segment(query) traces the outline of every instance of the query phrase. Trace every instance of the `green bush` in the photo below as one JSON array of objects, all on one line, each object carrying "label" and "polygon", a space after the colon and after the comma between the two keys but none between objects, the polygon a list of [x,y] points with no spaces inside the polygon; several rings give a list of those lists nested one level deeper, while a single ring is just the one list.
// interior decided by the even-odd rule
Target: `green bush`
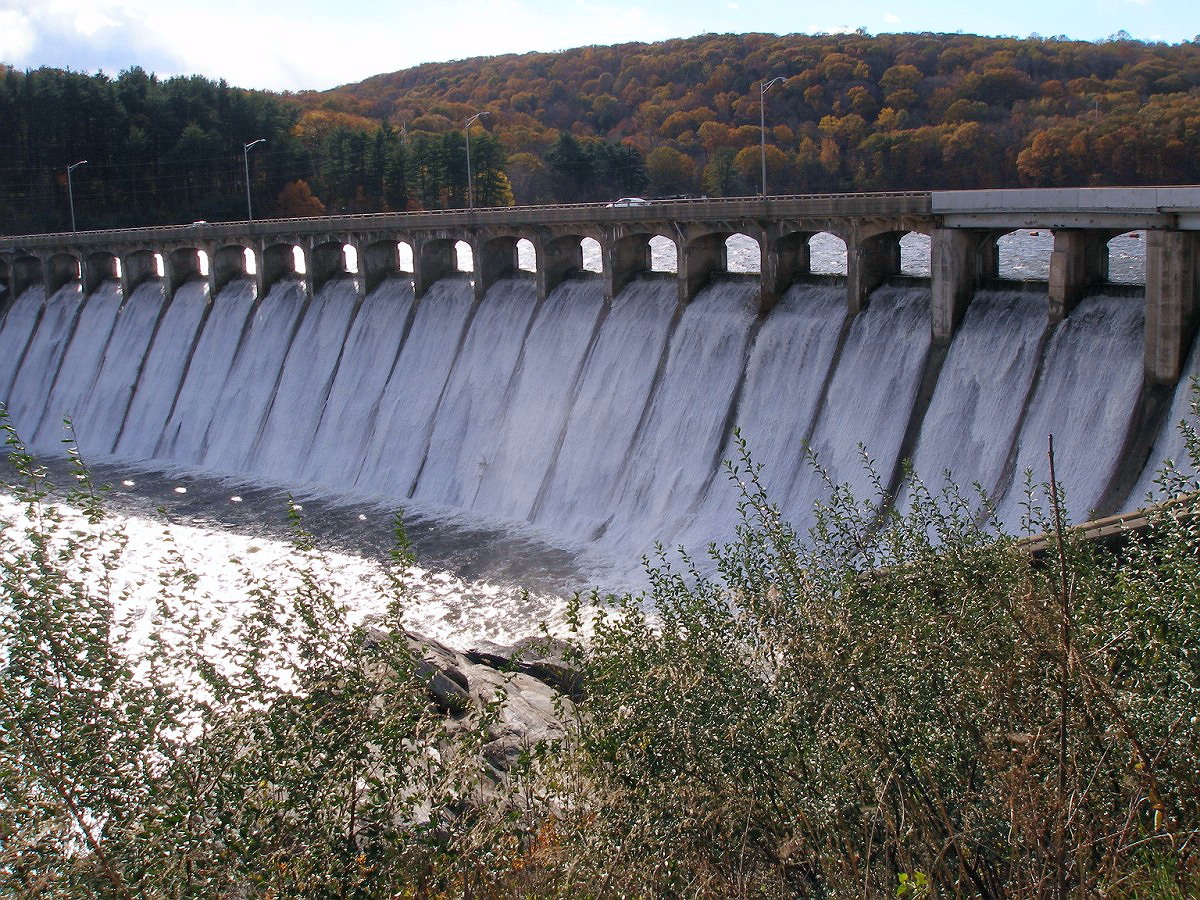
[{"label": "green bush", "polygon": [[356,622],[342,599],[344,591],[321,575],[311,539],[295,520],[295,554],[285,572],[243,572],[251,600],[248,608],[231,612],[195,590],[196,578],[176,553],[161,563],[151,626],[140,628],[115,580],[125,540],[81,464],[65,504],[52,502],[45,475],[8,428],[8,447],[16,472],[20,518],[0,523],[0,661],[0,893],[17,896],[210,897],[235,896],[393,896],[434,891],[463,878],[461,847],[473,845],[482,810],[474,799],[482,777],[477,750],[485,721],[447,731],[447,718],[434,709],[401,624],[404,599],[396,577],[374,620]]},{"label": "green bush", "polygon": [[[1166,503],[1117,553],[1058,525],[1051,486],[1028,486],[1027,526],[1052,536],[1040,549],[999,533],[986,499],[909,480],[907,510],[896,512],[876,478],[877,496],[862,502],[836,484],[810,535],[797,535],[766,496],[746,447],[730,470],[741,492],[737,538],[701,560],[659,552],[646,593],[572,605],[573,661],[584,689],[568,741],[529,747],[510,783],[484,791],[480,752],[492,708],[456,728],[432,704],[402,628],[403,590],[393,577],[379,617],[357,622],[316,566],[319,554],[297,520],[295,561],[281,580],[246,571],[252,603],[235,616],[209,607],[178,553],[161,566],[152,626],[140,633],[115,578],[124,540],[80,465],[68,508],[51,502],[42,471],[8,430],[21,518],[0,524],[0,891],[23,896],[872,896],[1038,896],[1183,897],[1200,890],[1196,859],[1200,830],[1200,522],[1196,477],[1171,469],[1161,480]],[[1200,440],[1188,430],[1191,465],[1200,469]]]},{"label": "green bush", "polygon": [[[766,497],[745,447],[733,472],[741,490],[739,538],[728,546],[709,548],[715,574],[659,556],[648,597],[624,597],[588,623],[592,634],[579,658],[590,695],[581,712],[574,762],[582,785],[560,830],[574,886],[602,885],[597,894],[661,896],[919,896],[925,891],[973,896],[1044,896],[1060,889],[1089,895],[1138,896],[1153,878],[1195,890],[1200,744],[1200,526],[1195,495],[1157,513],[1117,556],[1070,532],[1040,557],[996,529],[985,500],[974,501],[950,487],[936,495],[911,478],[909,511],[899,514],[880,496],[864,504],[837,487],[808,540],[800,540]],[[1051,493],[1028,490],[1027,516],[1032,530],[1055,534]],[[1163,484],[1174,493],[1197,490],[1194,480],[1172,472]],[[1192,463],[1200,461],[1191,431]]]}]

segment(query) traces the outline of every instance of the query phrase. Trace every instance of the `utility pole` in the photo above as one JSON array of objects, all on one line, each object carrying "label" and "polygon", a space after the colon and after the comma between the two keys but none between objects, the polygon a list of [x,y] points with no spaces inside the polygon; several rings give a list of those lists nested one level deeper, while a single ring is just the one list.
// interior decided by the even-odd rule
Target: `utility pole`
[{"label": "utility pole", "polygon": [[244,158],[247,207],[248,221],[253,221],[251,198],[250,178],[248,164],[248,154],[249,150],[258,144],[266,142],[266,139],[257,139],[244,145]]}]

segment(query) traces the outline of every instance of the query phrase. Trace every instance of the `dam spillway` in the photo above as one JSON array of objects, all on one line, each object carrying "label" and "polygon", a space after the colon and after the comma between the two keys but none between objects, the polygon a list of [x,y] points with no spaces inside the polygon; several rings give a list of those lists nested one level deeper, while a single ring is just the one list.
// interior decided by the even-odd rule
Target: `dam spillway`
[{"label": "dam spillway", "polygon": [[[536,239],[536,273],[518,271],[515,234],[470,230],[474,270],[453,272],[453,233],[432,220],[424,237],[414,231],[413,273],[398,272],[396,242],[359,232],[359,274],[339,262],[351,239],[315,220],[243,225],[274,234],[254,254],[232,224],[202,254],[212,271],[202,272],[196,242],[214,226],[184,226],[158,257],[120,233],[4,240],[7,294],[0,302],[0,393],[20,434],[40,453],[61,453],[61,419],[70,416],[85,459],[234,477],[328,494],[467,514],[481,521],[527,525],[568,544],[598,546],[613,556],[634,561],[656,541],[695,547],[731,536],[736,496],[723,471],[737,427],[746,436],[772,497],[801,531],[812,523],[812,502],[828,494],[826,479],[803,459],[810,447],[828,476],[867,498],[874,490],[859,455],[863,443],[885,488],[898,489],[903,459],[935,485],[946,471],[959,485],[979,484],[995,500],[1009,530],[1019,532],[1025,470],[1045,481],[1045,435],[1054,433],[1072,520],[1138,506],[1163,458],[1182,455],[1174,424],[1187,409],[1190,375],[1200,371],[1194,348],[1196,237],[1194,214],[1141,209],[1117,215],[1095,201],[1041,211],[1057,223],[1046,282],[997,281],[996,237],[1014,230],[989,207],[947,202],[946,216],[921,213],[918,196],[848,206],[845,277],[811,275],[809,237],[834,219],[801,218],[765,224],[731,217],[745,202],[690,223],[620,222],[603,226],[601,277],[580,270],[580,222]],[[1143,219],[1146,232],[1146,289],[1108,285],[1102,237]],[[761,276],[734,276],[718,240],[727,232],[755,230],[762,255]],[[931,279],[898,276],[899,236],[919,226],[931,234]],[[650,272],[648,236],[677,232],[678,273]],[[641,211],[589,209],[571,216],[628,217]],[[833,200],[802,198],[786,208],[800,212]],[[304,227],[316,235],[305,245],[293,234]]]},{"label": "dam spillway", "polygon": [[[981,290],[941,361],[930,397],[921,397],[935,354],[928,335],[929,288],[916,281],[878,287],[861,313],[848,317],[839,285],[795,284],[765,318],[755,315],[750,281],[717,282],[681,308],[668,281],[638,279],[607,303],[595,281],[569,281],[539,302],[528,279],[506,279],[476,302],[469,281],[446,279],[416,302],[410,281],[388,280],[361,300],[350,281],[341,278],[325,284],[308,302],[297,283],[284,281],[258,299],[247,281],[230,282],[214,299],[203,282],[188,282],[166,305],[154,285],[142,285],[123,303],[110,283],[85,296],[76,285],[47,296],[30,288],[11,305],[0,328],[0,386],[16,427],[39,453],[61,453],[61,418],[71,416],[84,458],[184,468],[390,502],[456,509],[499,522],[526,522],[571,542],[597,541],[616,554],[641,554],[656,541],[693,546],[730,535],[735,496],[721,469],[736,425],[746,434],[773,497],[799,528],[811,524],[811,503],[825,492],[819,475],[801,459],[807,442],[834,479],[871,494],[855,448],[864,442],[886,481],[907,450],[924,476],[984,485],[1016,530],[1023,468],[1044,481],[1045,434],[1055,433],[1072,519],[1135,507],[1158,459],[1135,466],[1121,455],[1142,401],[1142,304],[1128,297],[1095,293],[1057,326],[1046,326],[1044,297],[1017,288]],[[1109,509],[1102,504],[1119,481],[1137,485]],[[1170,416],[1161,416],[1153,443],[1169,447]],[[1174,417],[1184,402],[1187,379],[1176,390]]]}]

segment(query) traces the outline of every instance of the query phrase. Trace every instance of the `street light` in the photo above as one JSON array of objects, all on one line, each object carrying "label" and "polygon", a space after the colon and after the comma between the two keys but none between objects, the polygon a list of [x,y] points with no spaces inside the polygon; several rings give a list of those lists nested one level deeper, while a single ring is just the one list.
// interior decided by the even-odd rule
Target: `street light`
[{"label": "street light", "polygon": [[73,195],[72,174],[73,170],[87,163],[87,160],[81,160],[67,167],[68,190],[72,232],[76,232],[76,223],[73,199]]},{"label": "street light", "polygon": [[767,197],[766,184],[765,130],[765,97],[767,90],[776,84],[788,80],[783,76],[779,76],[761,84],[760,89],[760,147],[761,169],[761,186],[763,199]]},{"label": "street light", "polygon": [[266,141],[266,139],[257,139],[244,145],[244,158],[246,185],[246,197],[247,203],[248,221],[253,221],[251,198],[250,180],[248,164],[248,151],[255,146]]},{"label": "street light", "polygon": [[468,118],[465,123],[464,130],[466,145],[467,187],[468,209],[473,211],[473,188],[470,155],[470,147],[469,130],[471,125],[481,117],[490,114],[488,111],[481,111]]}]

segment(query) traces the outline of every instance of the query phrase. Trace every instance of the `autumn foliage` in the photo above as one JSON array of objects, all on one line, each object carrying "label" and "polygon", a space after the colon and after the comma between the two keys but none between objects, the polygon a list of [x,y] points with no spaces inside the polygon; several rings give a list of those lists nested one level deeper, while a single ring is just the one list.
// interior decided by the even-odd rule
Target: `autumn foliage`
[{"label": "autumn foliage", "polygon": [[[330,213],[433,208],[466,205],[466,119],[485,113],[471,128],[473,195],[477,205],[609,200],[616,196],[739,195],[760,191],[764,149],[770,192],[1200,183],[1200,40],[1172,45],[1134,41],[1122,33],[1095,43],[1057,37],[993,38],[956,34],[840,35],[721,35],[427,64],[328,91],[283,95],[241,90],[195,77],[160,80],[136,68],[115,78],[46,69],[23,73],[0,67],[0,153],[8,162],[0,187],[0,216],[15,232],[65,226],[64,166],[72,159],[91,160],[76,173],[75,202],[87,227],[238,217],[244,205],[243,143],[266,137],[249,160],[252,193],[267,205],[288,185],[304,179]],[[763,96],[762,84],[783,77]]]}]

